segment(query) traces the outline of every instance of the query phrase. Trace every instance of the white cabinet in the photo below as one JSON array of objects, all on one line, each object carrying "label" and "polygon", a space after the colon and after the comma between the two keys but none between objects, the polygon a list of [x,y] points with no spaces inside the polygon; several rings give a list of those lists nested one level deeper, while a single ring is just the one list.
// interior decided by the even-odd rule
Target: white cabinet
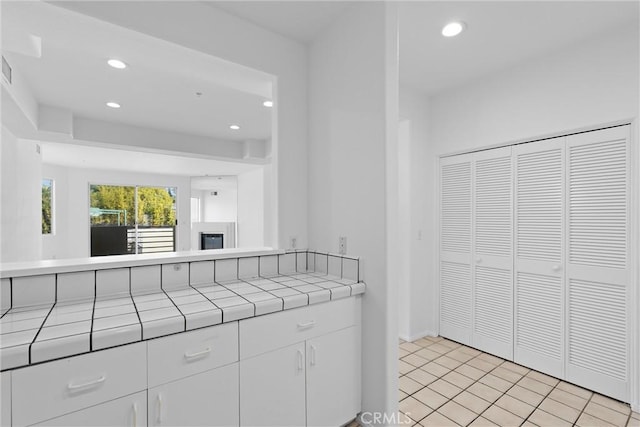
[{"label": "white cabinet", "polygon": [[361,359],[359,326],[345,329],[306,341],[306,390],[307,426],[336,426],[341,425],[353,418],[360,410],[360,368]]},{"label": "white cabinet", "polygon": [[240,361],[240,422],[242,426],[305,426],[305,343],[301,342],[293,345],[244,360]]},{"label": "white cabinet", "polygon": [[146,366],[146,343],[137,343],[112,349],[68,358],[15,370],[11,372],[12,388],[12,422],[13,426],[34,424],[87,408],[147,389]]},{"label": "white cabinet", "polygon": [[7,426],[11,425],[11,372],[9,371],[7,372],[0,372],[0,426]]},{"label": "white cabinet", "polygon": [[237,426],[239,421],[238,358],[238,322],[224,324],[154,340],[148,342],[148,418],[150,426]]},{"label": "white cabinet", "polygon": [[101,426],[239,426],[320,426],[344,424],[354,418],[360,410],[361,356],[360,331],[361,295],[330,302],[220,325],[40,364],[1,373],[2,425]]},{"label": "white cabinet", "polygon": [[148,394],[148,414],[149,426],[237,426],[239,413],[238,362],[149,389]]},{"label": "white cabinet", "polygon": [[100,404],[40,423],[35,424],[39,426],[61,427],[76,426],[113,426],[142,427],[147,425],[146,411],[147,401],[146,392],[143,391],[135,394]]},{"label": "white cabinet", "polygon": [[[354,418],[360,410],[361,349],[359,320],[360,316],[360,296],[342,300],[288,311],[271,316],[268,323],[258,323],[258,318],[240,321],[240,425],[245,426],[315,426],[342,425]],[[277,331],[275,342],[271,347],[261,341],[257,343],[250,341],[258,335],[269,336],[271,331]]]}]

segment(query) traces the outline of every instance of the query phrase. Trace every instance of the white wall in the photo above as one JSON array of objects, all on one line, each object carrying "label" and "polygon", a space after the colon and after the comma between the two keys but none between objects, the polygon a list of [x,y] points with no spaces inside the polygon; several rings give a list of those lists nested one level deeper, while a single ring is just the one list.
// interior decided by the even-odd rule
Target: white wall
[{"label": "white wall", "polygon": [[[361,276],[368,285],[363,300],[363,370],[362,383],[364,411],[385,411],[392,413],[397,407],[397,315],[393,290],[387,280],[386,152],[387,148],[387,85],[392,87],[398,76],[387,71],[387,61],[394,63],[395,51],[387,51],[388,38],[395,40],[395,20],[387,31],[387,4],[368,2],[355,4],[311,44],[309,55],[309,204],[309,247],[325,251],[338,252],[338,236],[347,236],[347,253],[362,257]],[[392,132],[397,139],[397,117]]]},{"label": "white wall", "polygon": [[[201,217],[201,222],[236,222],[238,213],[238,191],[226,188],[219,190],[212,189],[210,190],[202,190],[200,198],[201,208],[202,212]],[[217,192],[217,195],[212,195],[211,192]]]},{"label": "white wall", "polygon": [[9,130],[2,126],[0,146],[0,262],[32,261],[40,259],[42,248],[42,228],[41,217],[42,213],[41,194],[42,165],[40,154],[36,151],[37,145],[33,142],[17,139]]},{"label": "white wall", "polygon": [[428,97],[402,87],[400,93],[400,112],[402,136],[399,145],[400,192],[402,196],[400,208],[402,228],[402,245],[400,251],[405,270],[400,288],[399,303],[400,326],[399,333],[401,338],[411,341],[426,335],[437,335],[437,328],[433,328],[438,314],[429,308],[437,298],[433,284],[428,282],[428,275],[436,266],[429,250],[433,243],[433,237],[429,234],[435,220],[430,204],[434,195],[431,187],[425,185],[436,172],[435,164],[430,160],[427,143],[428,133]]},{"label": "white wall", "polygon": [[264,246],[265,236],[265,220],[264,216],[265,208],[264,179],[264,173],[263,169],[258,169],[238,175],[238,212],[237,221],[238,247],[243,248],[260,247]]},{"label": "white wall", "polygon": [[43,238],[43,258],[77,258],[90,256],[89,194],[89,185],[93,184],[177,187],[177,215],[178,221],[176,240],[177,250],[190,250],[191,246],[190,221],[190,178],[183,176],[141,174],[129,172],[74,168],[45,164],[42,168],[41,176],[54,179],[56,188],[56,220],[57,232],[53,239]]},{"label": "white wall", "polygon": [[639,87],[638,78],[638,29],[630,27],[613,32],[575,47],[494,75],[477,83],[440,94],[432,98],[430,143],[436,147],[437,154],[448,153],[525,139],[637,116]]}]

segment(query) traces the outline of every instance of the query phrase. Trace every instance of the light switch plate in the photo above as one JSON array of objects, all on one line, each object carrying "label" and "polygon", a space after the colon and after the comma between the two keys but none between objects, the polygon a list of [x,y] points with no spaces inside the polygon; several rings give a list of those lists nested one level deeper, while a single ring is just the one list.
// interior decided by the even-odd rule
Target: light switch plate
[{"label": "light switch plate", "polygon": [[346,236],[343,236],[339,237],[339,254],[344,255],[346,254],[347,250],[347,238]]}]

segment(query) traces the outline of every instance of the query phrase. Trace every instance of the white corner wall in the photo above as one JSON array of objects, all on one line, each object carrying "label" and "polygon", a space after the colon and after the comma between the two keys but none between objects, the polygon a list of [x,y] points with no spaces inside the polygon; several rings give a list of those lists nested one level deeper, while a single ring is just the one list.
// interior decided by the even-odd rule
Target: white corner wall
[{"label": "white corner wall", "polygon": [[437,299],[434,286],[429,282],[428,273],[435,268],[434,259],[429,256],[434,242],[429,233],[435,220],[427,201],[434,196],[430,192],[432,188],[425,185],[437,170],[437,164],[430,160],[427,143],[428,133],[428,97],[401,87],[400,94],[400,121],[401,137],[399,141],[399,166],[400,172],[399,193],[402,197],[400,206],[402,246],[400,250],[404,271],[399,293],[400,338],[411,341],[427,335],[437,335],[437,313],[433,310],[425,309],[426,304]]},{"label": "white corner wall", "polygon": [[190,199],[191,193],[190,178],[186,176],[179,176],[144,174],[129,172],[75,168],[44,164],[40,176],[55,179],[55,210],[56,234],[52,236],[44,236],[42,253],[43,259],[77,258],[90,257],[89,191],[89,185],[94,184],[121,185],[133,185],[167,187],[177,187],[177,214],[178,224],[176,232],[176,241],[177,250],[186,251],[191,250],[190,217]]},{"label": "white corner wall", "polygon": [[[397,104],[388,98],[387,88],[393,92],[397,79],[395,42],[396,28],[392,6],[381,2],[355,3],[312,43],[309,54],[309,217],[309,243],[312,248],[323,251],[338,252],[338,236],[347,236],[347,253],[361,257],[361,277],[367,284],[367,291],[363,298],[362,381],[363,412],[384,411],[389,415],[397,411],[397,312],[394,284],[387,281],[387,170],[388,130],[397,139]],[[389,112],[395,110],[395,118],[390,119]]]},{"label": "white corner wall", "polygon": [[265,220],[264,215],[265,211],[264,176],[264,170],[261,168],[238,175],[238,211],[237,222],[238,248],[264,247],[265,239]]},{"label": "white corner wall", "polygon": [[42,219],[41,190],[42,166],[41,157],[37,150],[37,144],[29,141],[17,139],[9,130],[2,126],[0,145],[0,262],[13,262],[39,260],[42,252]]}]

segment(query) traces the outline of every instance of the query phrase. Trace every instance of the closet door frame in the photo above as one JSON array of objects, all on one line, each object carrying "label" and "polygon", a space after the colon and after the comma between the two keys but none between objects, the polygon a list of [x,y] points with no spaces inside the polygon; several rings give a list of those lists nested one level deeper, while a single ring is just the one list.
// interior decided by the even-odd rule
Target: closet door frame
[{"label": "closet door frame", "polygon": [[[630,394],[631,406],[634,411],[640,412],[640,296],[640,147],[639,120],[636,118],[631,120],[628,149],[630,162],[630,220],[629,229],[631,238],[630,247],[630,290],[631,296],[629,300],[631,304],[628,321],[630,334]],[[636,330],[635,335],[630,332]]]},{"label": "closet door frame", "polygon": [[[476,151],[535,142],[556,137],[564,137],[581,132],[588,132],[617,126],[630,125],[629,151],[630,163],[630,222],[629,227],[630,237],[630,290],[628,323],[629,327],[630,393],[630,403],[634,411],[640,411],[640,258],[640,149],[639,145],[640,135],[640,118],[627,118],[591,126],[586,126],[562,132],[555,132],[536,138],[511,141],[507,143],[490,145],[470,151],[460,151],[447,153],[439,156],[440,162],[436,162],[436,173],[437,221],[437,230],[435,242],[436,258],[436,291],[437,305],[435,303],[438,334],[443,332],[440,323],[440,287],[441,273],[440,269],[441,239],[440,232],[442,224],[441,219],[441,163],[443,159],[465,154],[469,155]],[[514,350],[515,348],[515,324],[514,326]],[[514,256],[515,254],[515,231],[514,233]],[[515,206],[515,194],[513,201]]]}]

